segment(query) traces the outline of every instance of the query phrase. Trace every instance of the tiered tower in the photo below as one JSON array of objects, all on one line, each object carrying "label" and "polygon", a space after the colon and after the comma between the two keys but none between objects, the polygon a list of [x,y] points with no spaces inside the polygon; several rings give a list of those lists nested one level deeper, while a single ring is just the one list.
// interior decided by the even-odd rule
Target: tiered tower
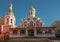
[{"label": "tiered tower", "polygon": [[10,26],[15,27],[15,21],[16,23],[15,18],[12,8],[12,3],[10,3],[10,6],[6,16],[5,17],[5,25],[12,25]]}]

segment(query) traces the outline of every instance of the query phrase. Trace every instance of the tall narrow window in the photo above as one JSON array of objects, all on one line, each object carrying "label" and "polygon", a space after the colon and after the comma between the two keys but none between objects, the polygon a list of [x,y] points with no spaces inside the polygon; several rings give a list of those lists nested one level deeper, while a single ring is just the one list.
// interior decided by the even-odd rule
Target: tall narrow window
[{"label": "tall narrow window", "polygon": [[32,20],[30,23],[30,26],[34,26],[32,25],[34,24]]},{"label": "tall narrow window", "polygon": [[11,18],[11,22],[12,24],[12,20]]},{"label": "tall narrow window", "polygon": [[9,23],[9,19],[7,17],[7,25]]}]

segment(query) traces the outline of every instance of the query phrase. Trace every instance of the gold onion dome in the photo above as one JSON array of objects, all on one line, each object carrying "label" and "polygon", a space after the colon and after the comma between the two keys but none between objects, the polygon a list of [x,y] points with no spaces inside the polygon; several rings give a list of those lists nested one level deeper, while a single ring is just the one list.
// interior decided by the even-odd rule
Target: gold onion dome
[{"label": "gold onion dome", "polygon": [[10,3],[10,5],[7,15],[14,15],[13,12],[12,7],[12,3]]},{"label": "gold onion dome", "polygon": [[34,9],[33,5],[30,9],[31,11],[35,11],[35,7]]}]

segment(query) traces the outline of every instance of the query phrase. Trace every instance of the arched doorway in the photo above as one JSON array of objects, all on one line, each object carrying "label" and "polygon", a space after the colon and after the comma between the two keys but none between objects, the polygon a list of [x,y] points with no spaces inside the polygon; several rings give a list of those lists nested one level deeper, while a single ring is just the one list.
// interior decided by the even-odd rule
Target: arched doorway
[{"label": "arched doorway", "polygon": [[26,33],[26,31],[24,30],[20,30],[20,35],[25,35]]},{"label": "arched doorway", "polygon": [[30,36],[34,36],[34,30],[28,30],[28,35]]}]

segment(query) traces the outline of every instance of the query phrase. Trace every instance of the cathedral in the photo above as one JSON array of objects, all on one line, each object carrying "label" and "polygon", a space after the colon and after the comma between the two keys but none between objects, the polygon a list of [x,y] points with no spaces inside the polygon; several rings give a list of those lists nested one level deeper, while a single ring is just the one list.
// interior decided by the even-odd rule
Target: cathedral
[{"label": "cathedral", "polygon": [[33,6],[30,8],[29,9],[29,14],[28,18],[24,18],[22,21],[20,26],[16,26],[15,23],[16,25],[16,19],[13,12],[12,7],[12,3],[10,3],[10,6],[8,11],[5,17],[3,18],[0,17],[0,36],[4,37],[4,35],[11,37],[55,37],[56,35],[55,36],[55,31],[56,27],[54,26],[48,27],[44,27],[44,23],[42,21],[39,17],[38,16],[37,18],[35,14],[36,10]]}]

